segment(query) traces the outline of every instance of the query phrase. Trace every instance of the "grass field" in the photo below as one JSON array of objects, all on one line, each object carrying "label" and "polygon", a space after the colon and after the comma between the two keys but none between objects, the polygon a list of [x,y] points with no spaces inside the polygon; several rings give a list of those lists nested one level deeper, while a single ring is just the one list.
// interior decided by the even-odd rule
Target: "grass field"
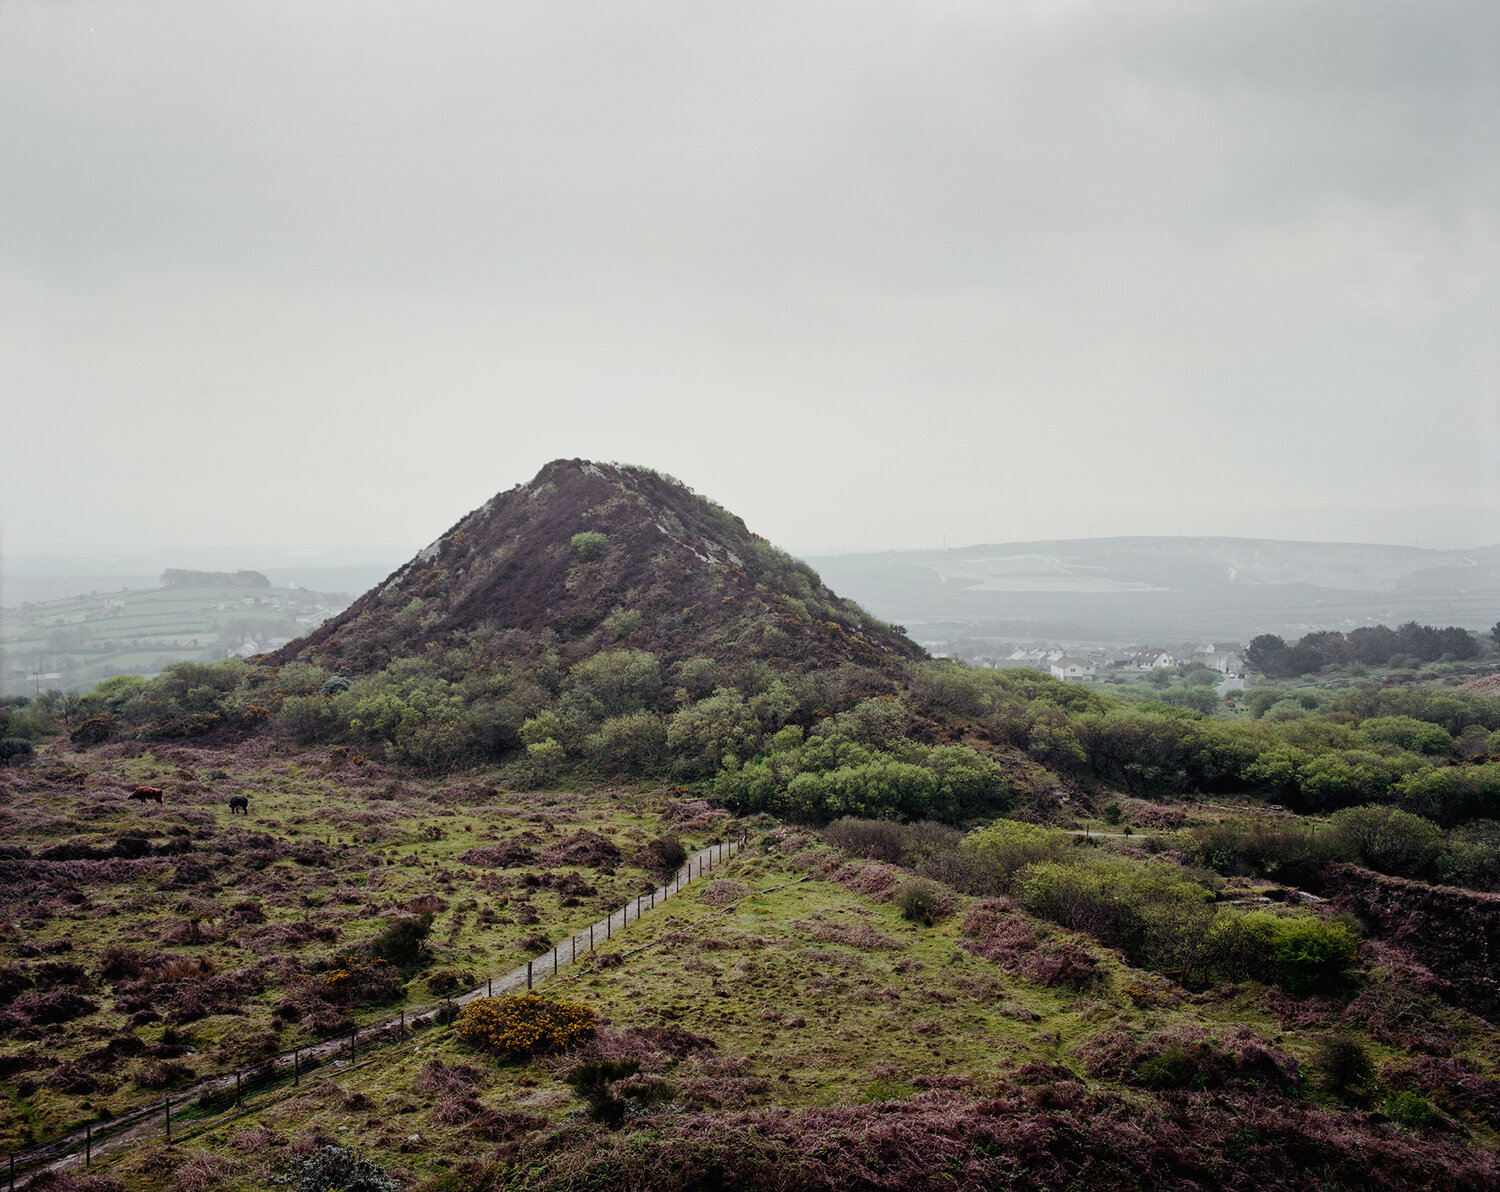
[{"label": "grass field", "polygon": [[113,674],[154,675],[175,661],[216,661],[251,641],[264,650],[269,640],[297,637],[347,605],[348,597],[295,589],[197,588],[126,589],[5,609],[0,630],[0,694],[34,694],[40,690],[84,691]]}]

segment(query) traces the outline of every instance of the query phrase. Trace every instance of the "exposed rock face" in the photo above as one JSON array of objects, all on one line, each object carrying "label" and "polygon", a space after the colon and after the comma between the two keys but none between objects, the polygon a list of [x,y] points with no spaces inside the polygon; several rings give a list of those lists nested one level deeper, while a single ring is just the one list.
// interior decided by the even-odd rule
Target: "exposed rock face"
[{"label": "exposed rock face", "polygon": [[611,645],[641,648],[676,660],[693,656],[780,659],[793,666],[819,666],[849,661],[876,666],[887,660],[922,656],[919,647],[829,591],[814,572],[748,530],[742,520],[675,481],[648,469],[568,460],[550,463],[530,482],[490,499],[331,622],[272,656],[281,663],[302,654],[336,670],[370,671],[434,642],[485,632],[553,635],[578,655]]},{"label": "exposed rock face", "polygon": [[1351,865],[1339,865],[1331,874],[1330,889],[1385,940],[1403,949],[1449,984],[1453,1000],[1488,1016],[1500,1015],[1500,894],[1487,894],[1390,877]]}]

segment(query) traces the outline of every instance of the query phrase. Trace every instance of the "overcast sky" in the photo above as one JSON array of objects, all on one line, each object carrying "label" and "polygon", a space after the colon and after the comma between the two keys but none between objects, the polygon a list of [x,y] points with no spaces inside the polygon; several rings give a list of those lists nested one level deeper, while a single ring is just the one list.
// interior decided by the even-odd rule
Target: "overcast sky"
[{"label": "overcast sky", "polygon": [[8,554],[239,543],[411,553],[481,502],[563,455],[647,464],[680,477],[789,550],[807,552],[1133,534],[1215,534],[1470,547],[1500,542],[1500,13],[1493,0],[1212,0],[1165,3],[1100,0],[544,0],[151,3],[0,0],[0,511]]}]

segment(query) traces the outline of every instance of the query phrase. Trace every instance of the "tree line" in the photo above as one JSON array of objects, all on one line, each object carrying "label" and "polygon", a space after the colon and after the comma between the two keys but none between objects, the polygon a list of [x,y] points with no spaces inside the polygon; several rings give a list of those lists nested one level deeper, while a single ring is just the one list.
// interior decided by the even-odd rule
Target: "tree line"
[{"label": "tree line", "polygon": [[1244,654],[1249,665],[1270,679],[1287,678],[1317,673],[1329,667],[1354,663],[1369,666],[1384,666],[1406,662],[1462,661],[1479,656],[1481,645],[1472,632],[1459,626],[1438,628],[1409,621],[1393,629],[1383,625],[1361,627],[1347,632],[1319,631],[1306,634],[1292,645],[1276,634],[1262,634],[1252,639]]}]

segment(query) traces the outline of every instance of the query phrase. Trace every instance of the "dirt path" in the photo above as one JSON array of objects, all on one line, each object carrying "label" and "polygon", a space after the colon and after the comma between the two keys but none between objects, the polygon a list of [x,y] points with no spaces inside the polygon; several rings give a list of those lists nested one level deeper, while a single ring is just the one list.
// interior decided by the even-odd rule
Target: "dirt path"
[{"label": "dirt path", "polygon": [[[562,941],[553,950],[460,996],[360,1027],[353,1037],[341,1037],[276,1055],[255,1067],[296,1074],[305,1060],[317,1060],[317,1070],[342,1052],[351,1052],[350,1061],[340,1061],[342,1072],[375,1063],[390,1055],[388,1050],[361,1063],[357,1057],[357,1037],[363,1036],[374,1042],[410,1028],[416,1018],[437,1012],[446,1006],[460,1007],[481,998],[542,985],[610,942],[615,934],[743,850],[741,840],[707,846],[691,855],[667,882]],[[86,1152],[95,1157],[132,1148],[167,1136],[167,1107],[194,1103],[206,1094],[226,1096],[238,1087],[239,1073],[207,1077],[176,1090],[162,1102],[131,1110],[114,1118],[11,1156],[12,1170],[0,1169],[0,1179],[6,1188],[23,1189],[40,1171],[76,1168],[84,1164]],[[191,1129],[200,1128],[203,1120],[194,1119]]]}]

